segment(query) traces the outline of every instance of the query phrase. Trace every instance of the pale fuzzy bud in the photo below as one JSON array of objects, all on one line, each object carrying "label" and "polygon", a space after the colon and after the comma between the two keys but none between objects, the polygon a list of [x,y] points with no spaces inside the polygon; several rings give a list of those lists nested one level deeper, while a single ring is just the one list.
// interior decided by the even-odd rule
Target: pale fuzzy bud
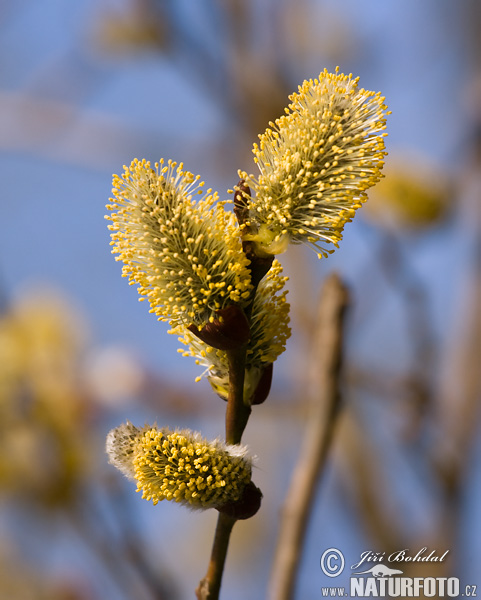
[{"label": "pale fuzzy bud", "polygon": [[109,462],[123,473],[129,480],[135,480],[135,472],[133,463],[135,446],[143,430],[136,427],[128,421],[127,422],[109,432],[106,439],[106,451],[109,458]]}]

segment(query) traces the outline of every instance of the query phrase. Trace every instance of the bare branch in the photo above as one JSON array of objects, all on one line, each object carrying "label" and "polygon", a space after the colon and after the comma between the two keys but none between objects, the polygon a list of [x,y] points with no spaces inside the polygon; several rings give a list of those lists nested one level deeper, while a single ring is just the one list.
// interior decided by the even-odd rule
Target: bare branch
[{"label": "bare branch", "polygon": [[271,579],[269,595],[270,600],[288,600],[292,598],[296,576],[307,524],[314,500],[318,480],[324,470],[335,427],[340,402],[339,376],[341,364],[344,314],[348,304],[348,292],[337,275],[331,275],[324,284],[319,309],[318,321],[310,364],[310,413],[303,444],[283,510],[281,528],[278,540]]}]

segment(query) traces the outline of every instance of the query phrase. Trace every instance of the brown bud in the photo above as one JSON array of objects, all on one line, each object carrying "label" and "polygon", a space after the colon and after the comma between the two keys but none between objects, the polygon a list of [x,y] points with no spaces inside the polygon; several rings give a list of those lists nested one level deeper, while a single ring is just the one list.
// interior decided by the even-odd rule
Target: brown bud
[{"label": "brown bud", "polygon": [[255,515],[258,511],[261,505],[262,493],[259,488],[258,489],[252,481],[246,485],[240,498],[237,502],[231,502],[218,507],[216,507],[218,511],[229,516],[239,520],[245,520]]},{"label": "brown bud", "polygon": [[269,394],[271,386],[273,373],[273,363],[269,363],[263,371],[254,393],[251,396],[249,400],[250,405],[255,405],[262,404],[267,398]]},{"label": "brown bud", "polygon": [[242,308],[237,305],[231,305],[226,308],[216,311],[219,316],[219,318],[209,322],[199,330],[198,327],[192,324],[187,328],[194,334],[207,344],[221,350],[233,350],[247,343],[250,338],[250,326]]}]

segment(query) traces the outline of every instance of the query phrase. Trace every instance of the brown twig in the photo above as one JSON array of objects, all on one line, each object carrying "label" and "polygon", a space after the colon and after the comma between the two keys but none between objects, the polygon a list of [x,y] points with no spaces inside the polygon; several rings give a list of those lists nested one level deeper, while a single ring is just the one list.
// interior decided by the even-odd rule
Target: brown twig
[{"label": "brown twig", "polygon": [[211,556],[206,575],[200,582],[196,592],[196,596],[198,600],[216,600],[219,596],[220,588],[231,531],[237,519],[220,513],[218,519]]},{"label": "brown twig", "polygon": [[244,403],[244,385],[246,348],[241,348],[227,352],[229,368],[229,393],[225,418],[226,442],[230,444],[239,444],[244,430],[251,412],[251,407]]},{"label": "brown twig", "polygon": [[324,469],[328,453],[333,437],[340,402],[339,376],[341,363],[344,315],[348,302],[348,292],[337,275],[331,275],[325,282],[322,292],[312,358],[312,371],[310,375],[310,403],[311,413],[299,459],[293,475],[283,510],[281,525],[272,572],[269,591],[269,600],[288,600],[292,598],[299,561],[307,524],[315,494],[317,482]]},{"label": "brown twig", "polygon": [[[244,403],[244,382],[246,347],[242,346],[238,349],[227,351],[229,370],[229,392],[227,404],[225,425],[226,429],[226,442],[230,444],[239,444],[250,414],[251,408]],[[236,519],[230,516],[219,513],[211,556],[206,575],[199,584],[196,593],[198,600],[218,600],[222,577],[231,533]]]},{"label": "brown twig", "polygon": [[[243,433],[251,413],[251,405],[244,403],[244,382],[247,345],[243,344],[233,349],[226,351],[229,371],[229,388],[225,420],[225,439],[228,444],[240,444]],[[197,600],[218,600],[223,571],[230,537],[236,518],[221,512],[219,515],[209,564],[206,576],[202,579],[196,591]],[[243,313],[249,322],[258,285],[271,266],[274,257],[262,258],[257,256],[253,247],[249,242],[243,242],[243,249],[250,262],[252,290],[249,304],[245,307]],[[244,180],[240,180],[234,193],[234,211],[240,227],[246,226],[246,221],[248,214],[246,200],[250,195],[250,189],[245,184]],[[260,502],[262,495],[258,489],[253,486],[254,494]],[[249,517],[236,515],[241,519]]]},{"label": "brown twig", "polygon": [[376,446],[370,436],[370,431],[357,413],[353,410],[345,414],[338,432],[339,445],[342,449],[340,461],[341,480],[341,485],[343,489],[349,485],[350,490],[346,495],[348,506],[359,514],[359,521],[374,549],[385,551],[387,555],[391,552],[408,546],[410,540],[396,503],[395,493],[383,469],[385,456]]}]

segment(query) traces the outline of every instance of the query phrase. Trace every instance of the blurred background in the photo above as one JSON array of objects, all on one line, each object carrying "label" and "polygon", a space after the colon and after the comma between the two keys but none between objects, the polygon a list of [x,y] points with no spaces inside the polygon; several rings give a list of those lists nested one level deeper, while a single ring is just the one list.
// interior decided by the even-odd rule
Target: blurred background
[{"label": "blurred background", "polygon": [[296,586],[295,600],[321,598],[320,586],[348,585],[349,568],[333,582],[319,568],[320,555],[330,546],[342,550],[350,567],[366,549],[387,552],[404,549],[450,551],[444,563],[406,566],[405,576],[459,576],[462,584],[481,585],[481,454],[479,409],[481,370],[481,208],[481,6],[478,0],[403,0],[223,0],[2,0],[0,7],[0,473],[0,598],[12,600],[181,600],[189,598],[206,569],[216,518],[215,511],[194,514],[168,502],[153,507],[107,462],[103,446],[107,430],[127,420],[193,428],[212,438],[223,433],[224,403],[212,393],[206,379],[194,384],[200,368],[176,352],[180,345],[137,299],[110,253],[105,211],[113,176],[134,158],[179,160],[226,198],[239,169],[254,171],[250,148],[269,121],[281,115],[288,97],[305,78],[315,78],[325,67],[359,75],[362,88],[382,91],[389,106],[386,177],[372,192],[333,256],[320,262],[309,249],[295,247],[280,258],[288,275],[293,335],[275,366],[273,390],[266,404],[256,407],[244,437],[258,458],[254,480],[265,494],[260,514],[235,528],[223,583],[224,599],[265,599],[284,495],[299,454],[309,401],[305,382],[321,284],[328,273],[337,271],[350,289],[351,306],[347,317],[343,375],[343,408],[327,468],[319,482]]}]

